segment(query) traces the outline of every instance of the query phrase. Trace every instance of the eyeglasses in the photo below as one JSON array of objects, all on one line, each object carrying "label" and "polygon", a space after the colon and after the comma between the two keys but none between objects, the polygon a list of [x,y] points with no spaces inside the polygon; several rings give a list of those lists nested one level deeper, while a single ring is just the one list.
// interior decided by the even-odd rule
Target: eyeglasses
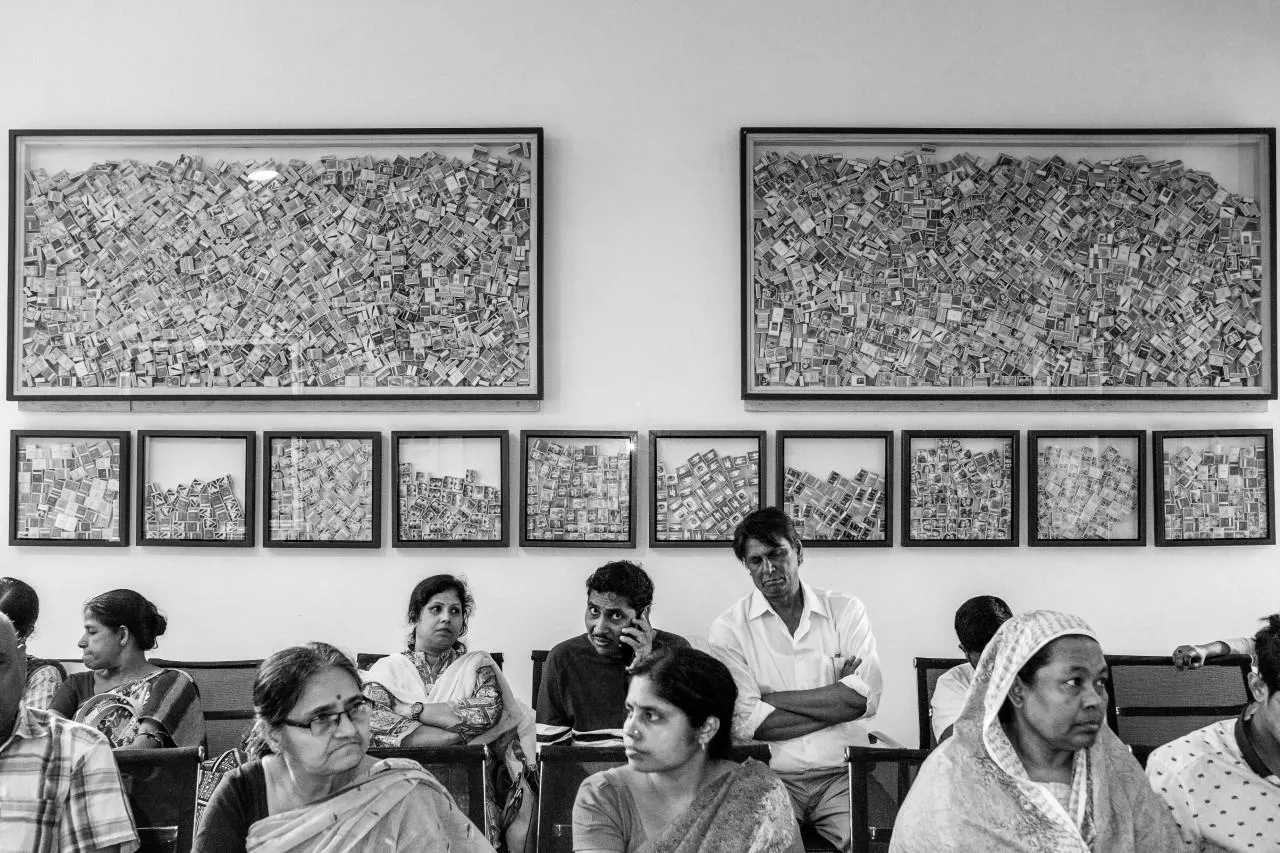
[{"label": "eyeglasses", "polygon": [[297,722],[285,719],[283,724],[291,727],[309,729],[312,734],[317,737],[324,737],[330,735],[337,729],[343,716],[348,717],[355,726],[367,722],[370,718],[374,703],[371,699],[362,696],[354,699],[350,702],[340,711],[318,714],[306,722]]}]

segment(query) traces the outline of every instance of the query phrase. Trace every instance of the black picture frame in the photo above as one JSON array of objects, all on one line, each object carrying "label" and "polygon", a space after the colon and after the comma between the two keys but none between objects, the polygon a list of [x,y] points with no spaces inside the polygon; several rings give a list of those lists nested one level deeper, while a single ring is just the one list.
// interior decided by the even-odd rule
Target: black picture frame
[{"label": "black picture frame", "polygon": [[[1176,430],[1152,431],[1152,461],[1154,492],[1155,544],[1159,547],[1222,545],[1274,545],[1276,541],[1273,429]],[[1260,521],[1265,517],[1266,530],[1259,535],[1230,537],[1186,536],[1217,506],[1220,519],[1224,518],[1220,501],[1223,496],[1232,497],[1232,515],[1243,503],[1246,533],[1250,515]],[[1193,475],[1189,468],[1180,474],[1179,469],[1166,463],[1166,440],[1182,444],[1175,452],[1175,458],[1186,448],[1193,454],[1199,451],[1202,465],[1207,464],[1203,454],[1221,439],[1242,439],[1227,446],[1227,457],[1220,463],[1227,471],[1204,472],[1207,476]],[[1256,464],[1235,472],[1231,471],[1230,449],[1248,447],[1243,439],[1256,438],[1252,446],[1252,459]],[[1265,484],[1249,484],[1248,470],[1261,471],[1265,477]],[[1251,507],[1259,498],[1265,502],[1265,507]],[[1257,460],[1257,448],[1262,450],[1265,459]],[[1232,481],[1236,476],[1244,479],[1238,486]],[[1213,486],[1212,496],[1203,494]],[[1205,508],[1197,514],[1196,507]]]},{"label": "black picture frame", "polygon": [[[262,462],[263,506],[261,515],[263,547],[271,548],[337,548],[376,549],[382,545],[382,433],[375,431],[272,431],[262,433]],[[285,441],[308,442],[304,448],[308,477],[306,482],[299,482],[296,476],[292,477],[299,493],[295,502],[301,524],[308,526],[319,524],[324,535],[292,538],[276,535],[273,517],[279,490],[284,487],[285,471],[278,479],[273,472],[276,443]],[[330,533],[340,520],[330,508],[334,507],[334,500],[321,494],[322,501],[308,500],[305,491],[320,483],[331,489],[335,484],[351,483],[356,476],[362,477],[354,486],[361,491],[353,499],[364,503],[364,512],[347,510],[357,518],[368,519],[359,523],[358,532],[365,534],[360,538],[341,538]],[[337,493],[334,497],[349,508],[352,502]],[[366,455],[364,445],[368,445],[367,460],[355,458]],[[362,479],[367,472],[369,481]]]},{"label": "black picture frame", "polygon": [[[892,431],[839,430],[780,430],[775,433],[775,504],[791,517],[806,548],[893,547],[893,518],[894,444]],[[829,472],[792,467],[789,462],[803,455],[802,444],[821,444],[812,450]],[[849,464],[849,470],[832,469],[839,451],[831,448],[842,444],[851,445],[838,461]],[[878,455],[878,465],[871,461],[872,468],[863,467],[862,457]],[[790,470],[796,471],[798,476],[793,480]],[[810,524],[822,525],[811,531]],[[788,454],[788,444],[792,444],[793,452]]]},{"label": "black picture frame", "polygon": [[[636,544],[637,499],[636,468],[638,433],[634,431],[598,430],[521,430],[520,547],[634,548]],[[583,516],[571,519],[569,513],[587,513],[606,511],[617,521],[602,521],[587,516],[587,524],[605,528],[601,530],[576,530]],[[613,443],[616,452],[591,454],[584,452],[603,443]],[[617,461],[618,485],[611,488],[608,484],[614,463],[608,461],[611,456]],[[590,472],[598,487],[592,495],[581,477]],[[612,506],[590,507],[591,500],[604,501]],[[564,464],[565,451],[571,451],[573,456]],[[620,465],[623,454],[627,465]],[[539,471],[530,471],[536,463]],[[624,470],[627,482],[621,482]]]},{"label": "black picture frame", "polygon": [[[539,127],[290,129],[11,130],[9,134],[9,230],[7,400],[45,402],[164,401],[541,400],[543,396],[542,279],[543,130]],[[321,227],[340,236],[322,240],[314,235]],[[93,348],[63,341],[100,340]],[[283,299],[291,306],[286,315],[275,312]],[[114,224],[128,219],[127,233]]]},{"label": "black picture frame", "polygon": [[[902,463],[900,540],[903,547],[1017,547],[1019,543],[1019,432],[999,430],[908,430],[902,432]],[[1005,470],[994,494],[1007,509],[1007,519],[997,516],[996,533],[1001,529],[1000,522],[1005,522],[1005,536],[986,538],[959,535],[965,530],[972,531],[976,518],[968,517],[956,490],[972,480],[995,479],[982,476],[997,460],[990,459],[968,464],[974,453],[986,454],[1003,449],[998,445],[985,450],[975,445],[1002,441],[1008,447],[998,461]],[[936,529],[938,511],[945,511],[947,524],[941,537],[929,537],[912,534],[919,504],[920,530]],[[932,458],[916,459],[916,453],[927,449],[913,446],[916,441],[933,443],[937,451]],[[948,538],[950,521],[953,517],[956,521],[955,537]],[[960,446],[942,445],[938,442],[956,442]]]},{"label": "black picture frame", "polygon": [[[36,429],[11,431],[9,535],[10,546],[128,547],[129,543],[129,503],[131,434],[127,431]],[[114,473],[117,486],[112,496],[110,485],[112,477],[55,477],[46,498],[57,492],[57,502],[42,509],[31,488],[34,462],[26,457],[26,442],[43,440],[45,444],[66,444],[54,458],[67,458],[74,444],[85,458],[80,467],[92,461],[96,469],[104,454],[115,459],[108,459],[108,473]],[[98,514],[90,504],[99,505],[104,499],[111,503],[111,524],[99,527],[109,538],[54,536],[52,530],[93,534],[93,529],[73,531],[67,529],[66,524],[94,523]],[[64,501],[66,485],[89,483],[89,493],[78,495],[84,500]],[[33,527],[22,523],[23,518],[48,523],[34,528],[37,532],[45,531],[45,535],[23,535]],[[43,482],[46,470],[59,470],[59,466],[41,464],[39,481]],[[114,447],[98,448],[100,442],[115,443]],[[31,509],[31,515],[24,515],[24,509]],[[58,508],[72,511],[55,513]]]},{"label": "black picture frame", "polygon": [[[744,400],[904,401],[1017,400],[1273,400],[1277,398],[1275,128],[1041,128],[745,127],[740,131],[741,285],[741,392]],[[1186,244],[1194,233],[1195,248],[1175,259],[1172,235]],[[1197,258],[1204,241],[1206,263],[1191,274],[1189,252]]]},{"label": "black picture frame", "polygon": [[[649,488],[650,500],[649,545],[654,548],[709,548],[731,546],[733,529],[743,516],[766,505],[767,432],[751,430],[660,430],[649,432]],[[698,510],[710,511],[715,525],[710,532],[717,534],[706,538],[686,538],[703,532],[687,529],[690,517],[698,517]],[[678,455],[692,449],[692,455],[669,459],[664,452],[664,443],[683,443],[685,449],[672,451]],[[679,479],[682,463],[689,466],[687,494],[680,495]],[[690,462],[695,454],[700,456],[705,472],[698,474],[699,463]],[[676,508],[668,504],[677,497],[686,502],[684,507]],[[721,483],[711,471],[713,463],[727,482]],[[730,467],[721,463],[723,459],[737,460]],[[690,500],[698,509],[686,509]],[[677,526],[680,536],[676,537],[673,525]],[[742,448],[725,448],[740,443]],[[734,453],[734,449],[744,449],[744,453]],[[752,475],[758,482],[750,483]]]},{"label": "black picture frame", "polygon": [[[505,430],[431,430],[427,431],[395,431],[391,433],[391,472],[396,477],[391,490],[393,511],[392,546],[396,548],[504,548],[510,544],[509,433]],[[413,457],[434,452],[442,457],[450,445],[463,460],[440,461],[438,469],[414,470]],[[470,536],[465,535],[475,516],[484,516]],[[475,498],[471,490],[478,486],[483,496]],[[435,535],[431,535],[432,519],[436,520]],[[418,519],[408,518],[412,514],[421,515]],[[414,448],[419,443],[429,447]]]},{"label": "black picture frame", "polygon": [[[233,547],[250,548],[256,545],[257,433],[249,431],[166,430],[139,430],[136,435],[135,543],[141,546],[187,547]],[[224,538],[213,536],[191,537],[164,536],[166,523],[151,517],[153,512],[150,473],[151,464],[159,454],[152,451],[151,442],[164,442],[169,440],[185,443],[204,442],[206,452],[189,452],[181,458],[188,465],[207,466],[213,447],[220,444],[230,448],[239,443],[241,460],[235,470],[222,472],[217,475],[241,477],[238,491],[233,481],[218,485],[215,481],[184,477],[177,488],[172,484],[164,491],[189,493],[189,486],[198,482],[210,488],[198,505],[183,510],[183,496],[162,503],[168,510],[168,533],[176,526],[195,523],[211,532],[221,525],[221,532],[234,532],[237,510],[241,535]],[[177,515],[189,511],[188,521],[179,521]],[[207,516],[208,521],[197,519],[201,515]]]},{"label": "black picture frame", "polygon": [[[1146,432],[1141,430],[1037,430],[1027,432],[1028,545],[1034,547],[1141,547],[1147,544],[1146,509]],[[1104,533],[1117,527],[1132,531],[1131,535],[1114,537],[1081,535],[1081,515],[1087,514],[1085,533]],[[1124,516],[1116,516],[1117,502],[1127,503],[1130,496],[1134,504]],[[1041,460],[1042,442],[1059,442],[1046,446],[1060,451]],[[1133,453],[1125,455],[1117,443],[1131,444]],[[1102,476],[1090,476],[1083,465],[1089,465]],[[1083,512],[1073,512],[1078,506]]]}]

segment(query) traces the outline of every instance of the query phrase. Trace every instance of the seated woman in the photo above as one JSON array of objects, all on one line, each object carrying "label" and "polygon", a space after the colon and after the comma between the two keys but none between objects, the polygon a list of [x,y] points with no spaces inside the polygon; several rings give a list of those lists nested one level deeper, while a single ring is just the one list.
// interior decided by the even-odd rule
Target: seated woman
[{"label": "seated woman", "polygon": [[596,773],[581,784],[573,810],[574,852],[607,851],[614,853],[800,853],[804,850],[786,787],[767,767],[751,758],[741,764],[728,760],[737,688],[726,666],[708,654],[690,648],[665,649],[635,665],[628,689],[623,736],[628,765]]},{"label": "seated woman", "polygon": [[448,574],[428,577],[417,584],[410,596],[407,614],[410,630],[407,651],[380,659],[365,673],[365,694],[376,702],[370,723],[374,747],[406,747],[457,744],[489,744],[498,761],[490,762],[486,830],[495,848],[504,842],[510,851],[522,850],[532,814],[531,761],[535,740],[534,713],[529,706],[515,697],[494,660],[485,652],[471,651],[462,643],[475,603],[464,581]]},{"label": "seated woman", "polygon": [[220,781],[199,824],[194,842],[193,853],[234,853],[256,851],[283,853],[366,851],[404,851],[492,853],[492,847],[460,811],[444,787],[415,761],[404,759],[375,760],[367,756],[371,701],[362,695],[359,675],[352,661],[336,648],[323,643],[311,643],[277,652],[262,663],[254,684],[255,731],[270,754],[229,771]]},{"label": "seated woman", "polygon": [[29,708],[43,709],[49,708],[58,687],[65,678],[65,671],[60,664],[35,658],[26,652],[28,641],[34,632],[39,613],[39,598],[33,588],[22,580],[9,577],[0,577],[0,611],[10,619],[17,633],[19,652],[25,654],[27,663],[27,676],[21,702]]},{"label": "seated woman", "polygon": [[1119,853],[1168,853],[1182,847],[1168,809],[1155,797],[1138,762],[1105,724],[1107,665],[1094,632],[1077,616],[1038,610],[1005,621],[982,655],[968,697],[953,734],[927,758],[895,821],[890,853],[939,853],[980,850],[1001,853],[1061,853],[1068,851]]},{"label": "seated woman", "polygon": [[146,748],[205,745],[205,727],[198,689],[190,677],[182,671],[157,667],[147,660],[146,652],[154,649],[168,622],[151,601],[131,589],[116,589],[89,600],[84,607],[84,633],[78,643],[87,672],[72,674],[58,689],[50,707],[54,712],[96,728],[107,736],[113,748]]}]

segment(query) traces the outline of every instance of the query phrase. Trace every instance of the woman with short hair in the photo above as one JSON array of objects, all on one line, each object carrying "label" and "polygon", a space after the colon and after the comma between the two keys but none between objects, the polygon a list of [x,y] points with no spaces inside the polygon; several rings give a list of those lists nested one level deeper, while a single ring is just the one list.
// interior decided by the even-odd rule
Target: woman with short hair
[{"label": "woman with short hair", "polygon": [[1095,633],[1077,616],[1038,610],[1005,621],[982,655],[968,697],[953,734],[927,758],[896,819],[890,853],[943,853],[980,850],[995,853],[1103,853],[1168,853],[1182,847],[1168,810],[1154,795],[1138,762],[1105,724],[1108,668]]},{"label": "woman with short hair", "polygon": [[263,661],[253,687],[256,733],[269,754],[231,770],[221,779],[199,823],[193,853],[287,853],[367,851],[442,853],[493,853],[482,833],[463,815],[442,785],[416,762],[406,759],[374,759],[365,754],[370,742],[369,720],[372,702],[362,694],[359,675],[351,659],[329,644],[314,642],[280,651]]},{"label": "woman with short hair", "polygon": [[804,850],[787,791],[780,780],[763,764],[751,758],[740,764],[730,760],[732,716],[738,690],[726,666],[708,654],[689,648],[664,649],[633,666],[627,695],[623,739],[628,764],[592,775],[580,787],[573,810],[574,853],[740,853],[800,853]]},{"label": "woman with short hair", "polygon": [[21,703],[30,708],[49,709],[59,685],[65,680],[65,671],[60,664],[32,657],[27,650],[28,643],[35,630],[40,608],[38,595],[30,585],[19,579],[8,577],[0,577],[0,612],[9,618],[16,632],[19,652],[26,656],[27,676]]},{"label": "woman with short hair", "polygon": [[87,672],[73,674],[59,687],[49,709],[97,729],[107,736],[113,748],[146,748],[205,745],[205,727],[199,692],[193,680],[184,671],[154,666],[145,654],[157,647],[157,638],[165,633],[167,621],[152,602],[131,589],[115,589],[90,599],[84,606],[84,632],[78,643]]}]

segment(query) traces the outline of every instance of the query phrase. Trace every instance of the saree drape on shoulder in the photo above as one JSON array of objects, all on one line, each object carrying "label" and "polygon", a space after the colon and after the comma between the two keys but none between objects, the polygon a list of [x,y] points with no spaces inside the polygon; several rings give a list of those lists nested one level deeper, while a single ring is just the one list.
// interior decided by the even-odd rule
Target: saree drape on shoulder
[{"label": "saree drape on shoulder", "polygon": [[1044,786],[1031,780],[997,716],[1018,672],[1035,652],[1056,638],[1075,634],[1097,638],[1083,619],[1045,610],[1018,615],[1004,624],[983,653],[954,735],[927,758],[896,819],[890,849],[891,853],[958,853],[972,851],[1006,853],[1170,853],[1184,849],[1168,810],[1153,792],[1140,765],[1121,741],[1104,725],[1094,745],[1076,752],[1070,796],[1065,805]]},{"label": "saree drape on shoulder", "polygon": [[379,686],[398,706],[419,703],[458,703],[472,698],[482,680],[494,678],[501,694],[502,713],[496,723],[483,732],[468,739],[469,744],[488,744],[493,755],[487,787],[490,798],[486,805],[486,832],[495,848],[505,841],[510,850],[522,849],[533,809],[532,766],[535,744],[534,710],[515,696],[497,664],[485,652],[469,651],[454,659],[432,684],[427,684],[415,663],[405,654],[390,655],[379,660],[363,675],[367,694],[378,700]]},{"label": "saree drape on shoulder", "polygon": [[764,764],[748,758],[743,764],[716,780],[698,795],[690,807],[676,817],[666,831],[641,849],[641,853],[803,853],[804,849],[787,792],[780,780]]},{"label": "saree drape on shoulder", "polygon": [[493,853],[493,849],[477,828],[463,815],[441,784],[415,762],[406,759],[388,759],[375,763],[366,774],[346,788],[317,803],[264,818],[251,825],[246,845],[248,853],[356,853],[362,851],[445,853]]},{"label": "saree drape on shoulder", "polygon": [[175,669],[160,669],[144,677],[92,696],[79,706],[75,714],[75,720],[95,728],[107,736],[113,748],[129,745],[138,734],[141,722],[153,721],[168,739],[166,746],[204,746],[206,735],[198,688],[186,673]]}]

